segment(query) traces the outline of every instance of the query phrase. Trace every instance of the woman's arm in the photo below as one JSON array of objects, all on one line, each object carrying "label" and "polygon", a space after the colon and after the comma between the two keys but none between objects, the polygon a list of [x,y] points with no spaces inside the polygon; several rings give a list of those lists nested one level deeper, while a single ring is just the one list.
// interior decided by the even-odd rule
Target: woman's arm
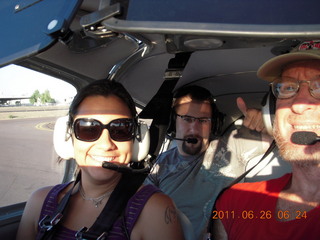
[{"label": "woman's arm", "polygon": [[149,199],[141,213],[137,222],[133,230],[131,235],[132,239],[155,240],[183,240],[184,238],[182,228],[179,220],[177,211],[176,207],[174,203],[167,195],[160,193],[156,193]]},{"label": "woman's arm", "polygon": [[52,187],[46,187],[35,191],[30,197],[28,200],[21,219],[16,239],[19,240],[34,240],[38,231],[38,222],[43,203],[45,198]]}]

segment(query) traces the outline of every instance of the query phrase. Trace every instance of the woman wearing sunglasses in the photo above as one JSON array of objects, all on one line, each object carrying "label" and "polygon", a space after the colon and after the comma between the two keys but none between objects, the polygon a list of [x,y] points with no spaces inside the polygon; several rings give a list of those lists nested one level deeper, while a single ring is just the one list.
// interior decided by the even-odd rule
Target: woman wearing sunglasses
[{"label": "woman wearing sunglasses", "polygon": [[135,131],[137,126],[135,105],[131,97],[121,84],[104,80],[100,80],[92,83],[80,91],[75,97],[70,107],[69,114],[69,129],[72,139],[74,151],[74,156],[79,168],[79,172],[76,181],[70,183],[57,185],[53,187],[45,187],[34,192],[28,201],[20,224],[17,239],[111,239],[115,240],[130,239],[134,240],[183,239],[183,235],[174,203],[170,198],[151,185],[141,186],[144,177],[141,178],[141,174],[123,173],[101,167],[105,161],[120,166],[125,166],[131,161]]}]

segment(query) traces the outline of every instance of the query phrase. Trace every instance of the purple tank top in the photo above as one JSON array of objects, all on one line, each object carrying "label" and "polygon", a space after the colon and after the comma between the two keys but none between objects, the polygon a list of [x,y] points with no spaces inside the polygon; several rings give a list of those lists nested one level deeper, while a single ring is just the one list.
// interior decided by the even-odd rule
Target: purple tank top
[{"label": "purple tank top", "polygon": [[[161,192],[159,189],[152,185],[146,185],[133,195],[129,200],[127,204],[124,216],[125,218],[125,226],[123,226],[123,220],[119,219],[116,220],[111,229],[107,238],[109,240],[126,240],[127,238],[123,228],[126,227],[129,237],[135,224],[140,214],[149,198],[156,192]],[[69,183],[65,184],[61,184],[57,185],[51,189],[46,198],[42,207],[40,216],[39,221],[45,216],[47,215],[51,216],[58,205],[58,201],[57,199],[60,192],[67,187]],[[55,240],[76,240],[75,235],[77,231],[66,228],[59,224],[56,227],[56,232],[53,238]],[[36,239],[40,236],[38,235]]]}]

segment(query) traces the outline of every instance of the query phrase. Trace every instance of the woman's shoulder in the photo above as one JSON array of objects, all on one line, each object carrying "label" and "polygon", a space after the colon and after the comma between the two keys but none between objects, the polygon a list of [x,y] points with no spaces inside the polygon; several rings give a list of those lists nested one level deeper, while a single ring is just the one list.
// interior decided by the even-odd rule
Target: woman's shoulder
[{"label": "woman's shoulder", "polygon": [[[159,191],[155,191],[150,197],[146,203],[134,228],[132,237],[137,235],[142,236],[146,239],[182,239],[182,232],[180,224],[178,212],[176,207],[172,199],[167,195]],[[147,184],[144,188],[149,186]],[[163,236],[164,238],[159,237]]]},{"label": "woman's shoulder", "polygon": [[[46,187],[40,188],[34,191],[30,196],[26,204],[23,215],[20,225],[28,225],[32,224],[33,227],[34,225],[34,229],[36,229],[42,206],[48,193],[54,187],[52,186],[48,186]],[[19,227],[22,228],[24,227]]]},{"label": "woman's shoulder", "polygon": [[130,199],[128,203],[128,207],[135,205],[136,205],[136,209],[141,211],[147,207],[152,206],[158,201],[161,202],[161,201],[170,200],[170,199],[167,195],[163,194],[159,188],[153,185],[149,184],[145,185],[142,185],[138,190]]},{"label": "woman's shoulder", "polygon": [[132,207],[137,211],[143,213],[154,214],[159,213],[163,214],[165,211],[169,211],[170,209],[174,210],[176,207],[172,199],[167,195],[161,192],[161,190],[157,187],[153,185],[149,184],[147,185],[142,185],[137,192],[133,195],[129,201],[127,206],[130,210],[128,211],[132,212]]},{"label": "woman's shoulder", "polygon": [[[29,198],[26,204],[17,235],[17,239],[34,239],[37,233],[38,229],[38,225],[39,219],[44,202],[45,202],[48,195],[51,192],[59,186],[60,185],[55,185],[57,186],[48,186],[40,188],[34,191]],[[30,237],[25,237],[28,236]]]},{"label": "woman's shoulder", "polygon": [[31,201],[32,205],[41,206],[50,192],[54,192],[54,194],[60,194],[58,193],[67,191],[68,187],[68,184],[57,184],[59,185],[51,186],[46,186],[38,189],[33,192],[30,197],[28,201],[30,203]]},{"label": "woman's shoulder", "polygon": [[46,197],[50,191],[55,187],[53,186],[45,186],[47,187],[43,187],[36,190],[32,193],[28,201],[39,202],[43,202]]},{"label": "woman's shoulder", "polygon": [[176,215],[176,207],[174,201],[167,195],[163,193],[156,187],[152,185],[147,185],[142,188],[146,189],[150,189],[152,188],[153,193],[148,199],[144,207],[143,212],[156,216],[158,215],[161,216],[166,216],[172,218],[171,214],[172,215]]},{"label": "woman's shoulder", "polygon": [[150,198],[148,202],[151,206],[155,205],[155,207],[158,207],[170,205],[174,205],[174,203],[172,199],[167,195],[161,192],[155,192]]}]

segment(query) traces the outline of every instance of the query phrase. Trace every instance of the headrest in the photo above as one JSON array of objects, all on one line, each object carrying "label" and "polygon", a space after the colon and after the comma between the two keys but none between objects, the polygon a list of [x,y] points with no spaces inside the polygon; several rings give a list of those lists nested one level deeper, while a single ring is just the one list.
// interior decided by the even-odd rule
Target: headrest
[{"label": "headrest", "polygon": [[[68,124],[69,116],[65,116],[57,119],[54,127],[53,140],[54,147],[56,152],[61,158],[66,159],[74,158],[74,152],[70,129],[68,131]],[[150,135],[148,127],[144,122],[139,121],[135,136],[136,136],[134,141],[133,150],[132,161],[137,162],[145,159],[148,154],[150,145]]]}]

